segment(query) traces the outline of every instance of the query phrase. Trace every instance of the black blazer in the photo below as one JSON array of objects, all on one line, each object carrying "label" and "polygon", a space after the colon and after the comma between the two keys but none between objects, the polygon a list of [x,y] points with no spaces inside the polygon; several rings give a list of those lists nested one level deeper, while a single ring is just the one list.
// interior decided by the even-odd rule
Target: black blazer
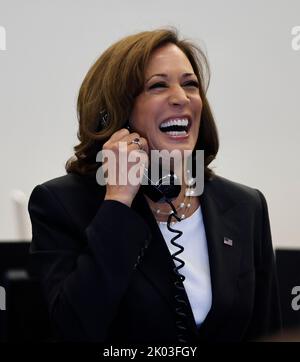
[{"label": "black blazer", "polygon": [[[103,201],[106,189],[96,184],[95,178],[69,174],[37,186],[33,191],[29,203],[33,234],[31,249],[32,263],[41,281],[49,307],[49,311],[58,339],[68,340],[140,343],[176,343],[177,337],[173,276],[174,263],[155,219],[141,191],[136,195],[131,208],[117,201]],[[200,341],[240,341],[254,339],[277,330],[280,326],[280,312],[267,205],[264,197],[260,191],[217,176],[212,180],[205,182],[204,191],[200,199],[208,245],[212,287],[212,307],[202,326],[197,329],[187,295],[183,289],[183,296],[187,305],[186,311],[187,339],[191,344]],[[224,244],[224,236],[234,241],[232,246]]]}]

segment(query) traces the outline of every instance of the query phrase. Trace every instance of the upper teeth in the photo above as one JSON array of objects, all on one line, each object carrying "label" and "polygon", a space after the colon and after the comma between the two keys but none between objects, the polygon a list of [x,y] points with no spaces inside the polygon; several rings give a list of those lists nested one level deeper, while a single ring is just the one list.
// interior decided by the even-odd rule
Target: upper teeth
[{"label": "upper teeth", "polygon": [[189,119],[186,118],[182,119],[174,119],[163,122],[160,126],[161,128],[168,127],[176,125],[181,126],[188,126],[189,121],[187,120]]}]

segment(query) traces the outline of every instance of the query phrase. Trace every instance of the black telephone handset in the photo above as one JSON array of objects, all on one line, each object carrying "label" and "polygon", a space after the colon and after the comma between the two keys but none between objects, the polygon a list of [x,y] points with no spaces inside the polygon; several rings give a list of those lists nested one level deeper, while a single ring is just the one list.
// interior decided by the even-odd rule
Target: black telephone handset
[{"label": "black telephone handset", "polygon": [[[147,184],[143,183],[141,187],[142,192],[155,202],[167,202],[170,206],[173,212],[168,217],[167,226],[168,230],[178,234],[170,240],[171,244],[180,249],[171,255],[173,260],[178,262],[179,265],[174,267],[173,270],[175,278],[174,285],[178,292],[174,295],[176,302],[176,313],[177,317],[176,324],[178,332],[178,342],[183,343],[188,343],[184,336],[187,329],[186,324],[186,320],[187,316],[185,311],[187,307],[187,303],[184,299],[183,294],[184,288],[183,283],[185,279],[184,275],[180,274],[179,270],[185,265],[184,261],[177,256],[185,250],[183,246],[175,242],[184,232],[175,229],[171,227],[171,221],[172,217],[176,217],[177,221],[181,221],[173,204],[172,205],[172,200],[178,196],[181,190],[181,186],[177,183],[177,177],[172,171],[166,172],[159,164],[159,176],[158,180],[151,179],[151,171],[150,167],[144,169],[144,178],[147,182]],[[131,132],[133,131],[127,121],[125,127]],[[149,159],[149,166],[151,163]]]},{"label": "black telephone handset", "polygon": [[[155,180],[151,178],[151,167],[145,167],[144,172],[143,179],[143,183],[141,186],[142,192],[149,197],[152,201],[157,202],[167,202],[171,201],[177,197],[181,191],[181,187],[178,183],[178,178],[174,172],[164,170],[160,163],[159,168],[159,178]],[[131,133],[132,131],[128,121],[125,126]]]}]

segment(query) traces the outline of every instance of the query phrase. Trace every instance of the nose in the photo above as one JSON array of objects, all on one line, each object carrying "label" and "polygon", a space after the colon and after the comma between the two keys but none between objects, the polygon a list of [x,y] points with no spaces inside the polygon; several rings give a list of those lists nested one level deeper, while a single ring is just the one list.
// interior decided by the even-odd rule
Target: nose
[{"label": "nose", "polygon": [[183,106],[190,102],[190,99],[184,90],[181,86],[175,86],[177,87],[173,87],[172,91],[170,93],[169,99],[169,103],[172,105],[179,106]]}]

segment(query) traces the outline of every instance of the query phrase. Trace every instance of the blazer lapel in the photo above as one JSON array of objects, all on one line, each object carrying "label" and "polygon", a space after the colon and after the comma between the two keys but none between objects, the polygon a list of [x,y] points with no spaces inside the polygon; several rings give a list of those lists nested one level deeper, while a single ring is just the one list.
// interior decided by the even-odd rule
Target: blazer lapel
[{"label": "blazer lapel", "polygon": [[169,251],[161,233],[159,227],[143,194],[139,192],[132,205],[132,208],[138,212],[149,226],[152,233],[152,239],[148,248],[143,257],[142,261],[139,265],[139,269],[153,285],[154,285],[170,307],[174,306],[173,284],[171,276],[174,265]]},{"label": "blazer lapel", "polygon": [[205,185],[204,193],[201,195],[200,199],[204,225],[207,239],[210,268],[212,291],[212,307],[207,317],[199,330],[201,336],[205,338],[210,334],[216,335],[218,326],[227,314],[232,304],[235,295],[238,275],[240,265],[242,232],[238,227],[237,217],[241,216],[241,211],[238,204],[227,198],[225,190],[218,188],[213,181],[207,181]]}]

